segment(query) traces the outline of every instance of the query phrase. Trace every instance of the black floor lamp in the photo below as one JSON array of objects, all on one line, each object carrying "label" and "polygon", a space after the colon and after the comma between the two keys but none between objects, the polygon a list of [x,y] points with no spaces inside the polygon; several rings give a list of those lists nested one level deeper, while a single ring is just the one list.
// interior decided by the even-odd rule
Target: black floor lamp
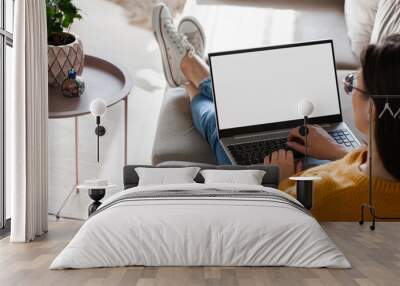
[{"label": "black floor lamp", "polygon": [[99,162],[99,146],[100,148],[99,140],[100,136],[101,136],[105,135],[106,131],[105,127],[100,125],[100,118],[105,114],[107,106],[106,105],[104,101],[100,99],[96,99],[91,103],[90,108],[91,114],[96,118],[96,122],[97,126],[95,130],[95,134],[97,135],[97,162]]},{"label": "black floor lamp", "polygon": [[304,160],[307,160],[308,156],[308,134],[309,132],[307,126],[308,117],[311,115],[314,109],[314,106],[312,102],[306,99],[302,100],[298,103],[298,110],[299,114],[303,116],[303,126],[300,127],[299,132],[301,135],[305,137],[305,155]]},{"label": "black floor lamp", "polygon": [[[304,177],[302,176],[293,176],[288,179],[296,182],[296,194],[297,200],[301,202],[306,209],[311,210],[313,206],[313,182],[321,179],[321,177],[313,176]],[[307,141],[309,131],[307,127],[307,122],[308,118],[312,113],[314,109],[314,106],[312,102],[306,99],[303,99],[298,104],[298,111],[301,116],[303,116],[303,122],[304,124],[300,127],[299,132],[301,135],[305,137],[305,155],[304,160],[307,160],[308,156],[308,139]]]},{"label": "black floor lamp", "polygon": [[[376,215],[376,210],[373,204],[373,199],[372,194],[373,190],[372,177],[372,136],[373,132],[372,115],[372,98],[370,98],[369,103],[369,133],[368,138],[369,136],[368,149],[368,169],[369,167],[368,174],[369,178],[368,187],[368,203],[362,204],[361,207],[361,217],[359,223],[361,225],[365,223],[364,216],[365,210],[368,209],[372,218],[372,223],[370,226],[370,230],[375,230],[376,223],[376,219],[383,220],[400,220],[400,218],[394,217],[380,217]],[[385,96],[388,97],[390,96]]]},{"label": "black floor lamp", "polygon": [[361,218],[359,222],[361,226],[362,225],[364,224],[364,210],[368,208],[372,217],[372,223],[370,227],[371,230],[375,230],[376,216],[376,211],[372,201],[372,136],[373,132],[372,115],[372,99],[370,99],[369,102],[369,119],[368,117],[369,123],[369,133],[368,138],[369,136],[368,149],[368,169],[369,167],[368,174],[368,203],[362,204],[361,207]]}]

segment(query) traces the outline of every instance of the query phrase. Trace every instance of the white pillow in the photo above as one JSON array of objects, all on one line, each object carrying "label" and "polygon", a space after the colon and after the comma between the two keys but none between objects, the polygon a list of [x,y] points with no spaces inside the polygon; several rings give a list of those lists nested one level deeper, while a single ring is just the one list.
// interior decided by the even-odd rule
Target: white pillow
[{"label": "white pillow", "polygon": [[199,173],[204,177],[206,184],[211,183],[233,183],[237,184],[256,185],[261,185],[264,176],[266,172],[261,170],[203,170]]},{"label": "white pillow", "polygon": [[371,37],[371,43],[375,44],[383,40],[388,36],[395,33],[400,33],[400,0],[381,0],[379,4]]},{"label": "white pillow", "polygon": [[139,178],[138,186],[160,185],[173,184],[178,184],[195,183],[194,179],[197,175],[200,169],[199,167],[170,168],[152,168],[138,167],[134,169],[137,173]]},{"label": "white pillow", "polygon": [[378,7],[380,0],[345,0],[345,16],[348,33],[351,43],[352,49],[355,55],[359,58],[361,53],[365,47],[369,45],[372,31],[374,26],[375,17],[377,12]]}]

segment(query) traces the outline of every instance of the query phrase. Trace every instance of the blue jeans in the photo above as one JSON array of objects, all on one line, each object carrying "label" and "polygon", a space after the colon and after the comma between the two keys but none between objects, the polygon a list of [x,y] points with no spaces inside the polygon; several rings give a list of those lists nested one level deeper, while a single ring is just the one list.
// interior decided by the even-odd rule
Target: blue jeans
[{"label": "blue jeans", "polygon": [[195,127],[206,140],[210,145],[215,157],[218,164],[223,165],[228,165],[232,164],[221,145],[219,141],[216,120],[215,109],[213,101],[211,81],[209,77],[199,84],[199,94],[194,97],[191,103],[192,116]]}]

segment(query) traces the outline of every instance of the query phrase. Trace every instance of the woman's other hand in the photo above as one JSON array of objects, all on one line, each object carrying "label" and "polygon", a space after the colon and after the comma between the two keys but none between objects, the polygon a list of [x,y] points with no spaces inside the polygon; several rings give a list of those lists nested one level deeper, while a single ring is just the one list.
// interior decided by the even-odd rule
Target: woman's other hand
[{"label": "woman's other hand", "polygon": [[[344,146],[339,144],[321,127],[317,125],[307,125],[308,131],[309,131],[307,140],[308,144],[308,155],[321,160],[335,160],[339,159],[343,157],[347,154],[347,150]],[[287,146],[301,153],[305,154],[305,137],[300,134],[299,131],[300,128],[295,128],[289,131]]]},{"label": "woman's other hand", "polygon": [[264,164],[267,165],[275,165],[279,167],[280,175],[280,181],[284,180],[290,177],[296,173],[301,171],[302,166],[300,161],[296,164],[295,165],[294,159],[293,152],[289,150],[290,151],[282,150],[284,149],[277,151],[276,151],[269,155],[264,158]]}]

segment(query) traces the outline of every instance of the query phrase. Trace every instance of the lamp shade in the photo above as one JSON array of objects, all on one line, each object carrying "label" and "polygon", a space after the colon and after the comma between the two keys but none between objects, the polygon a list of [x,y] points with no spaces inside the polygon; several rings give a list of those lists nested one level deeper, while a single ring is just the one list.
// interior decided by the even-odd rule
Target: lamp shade
[{"label": "lamp shade", "polygon": [[101,99],[96,99],[91,102],[90,107],[91,114],[96,117],[98,116],[102,116],[105,114],[106,110],[106,103]]},{"label": "lamp shade", "polygon": [[312,102],[306,99],[302,100],[298,103],[298,111],[300,115],[308,117],[313,111],[314,110],[314,106]]}]

